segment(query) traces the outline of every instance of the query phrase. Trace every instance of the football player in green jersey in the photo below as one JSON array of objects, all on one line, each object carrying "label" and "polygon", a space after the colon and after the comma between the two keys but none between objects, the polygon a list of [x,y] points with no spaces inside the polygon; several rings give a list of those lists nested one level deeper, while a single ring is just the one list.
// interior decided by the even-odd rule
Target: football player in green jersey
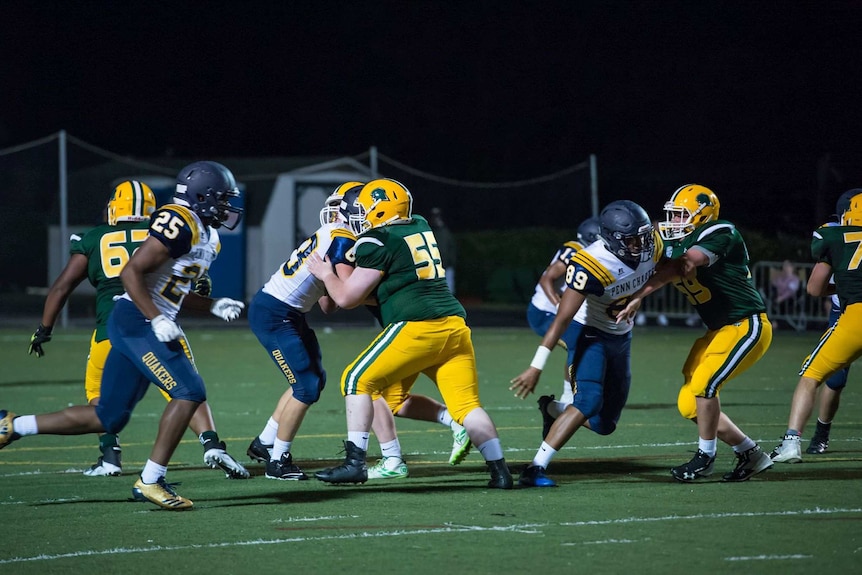
[{"label": "football player in green jersey", "polygon": [[[116,186],[108,202],[105,214],[105,222],[81,235],[72,235],[70,249],[70,259],[51,287],[45,301],[41,323],[31,338],[29,353],[41,357],[45,354],[42,345],[50,341],[56,319],[74,289],[86,279],[96,288],[96,327],[92,335],[85,373],[85,389],[87,404],[95,406],[99,404],[104,367],[111,345],[107,331],[108,318],[114,307],[115,298],[123,294],[124,290],[119,273],[134,252],[148,236],[151,215],[156,207],[155,195],[147,184],[134,180],[126,180]],[[120,476],[122,471],[120,446],[117,434],[105,433],[99,437],[101,455],[97,462],[83,473],[88,476]],[[216,432],[211,410],[207,402],[202,402],[189,425],[204,446],[204,454],[211,449],[225,449]],[[249,477],[248,472],[229,455],[225,453],[225,474],[239,478]],[[194,286],[196,293],[205,297],[210,295],[211,281],[208,275],[203,275]],[[210,464],[211,455],[204,463],[214,468],[222,467]],[[167,400],[168,395],[160,389]]]},{"label": "football player in green jersey", "polygon": [[313,253],[307,261],[311,273],[323,281],[330,297],[342,308],[353,308],[363,304],[374,294],[380,307],[383,331],[344,371],[341,382],[346,407],[348,435],[345,445],[346,456],[342,465],[315,473],[318,479],[331,483],[364,483],[367,479],[366,453],[373,416],[372,396],[397,382],[410,386],[422,372],[436,384],[453,419],[465,427],[471,440],[485,459],[491,474],[489,488],[512,489],[513,480],[505,461],[495,425],[479,401],[475,353],[464,309],[448,289],[436,239],[427,221],[420,216],[412,214],[412,195],[401,183],[390,179],[377,179],[364,185],[357,199],[360,210],[350,217],[350,224],[357,236],[355,269],[347,279],[340,279],[329,263]]},{"label": "football player in green jersey", "polygon": [[723,481],[744,481],[772,466],[772,460],[721,409],[719,393],[725,383],[744,372],[763,356],[771,344],[772,329],[764,303],[751,278],[747,248],[739,231],[731,222],[719,219],[720,200],[709,188],[695,184],[687,184],[676,190],[664,207],[666,220],[659,223],[659,231],[665,243],[664,259],[657,266],[655,275],[638,291],[618,317],[618,321],[630,319],[636,314],[644,297],[670,282],[685,295],[707,327],[707,332],[695,341],[683,366],[684,381],[678,396],[678,408],[682,416],[697,423],[699,437],[698,450],[689,462],[671,469],[672,476],[679,481],[690,482],[712,474],[717,450],[717,438],[732,447],[738,460],[735,468],[723,476]]},{"label": "football player in green jersey", "polygon": [[[835,373],[849,366],[862,355],[862,256],[862,190],[851,198],[838,226],[823,226],[814,233],[811,245],[812,256],[817,262],[812,270],[806,289],[809,295],[819,297],[836,292],[843,311],[834,324],[827,329],[815,348],[805,360],[799,373],[800,377],[793,396],[787,430],[782,441],[770,454],[773,461],[793,463],[801,461],[801,436],[805,425],[812,412],[818,387]],[[830,277],[834,277],[834,283],[830,283]]]}]

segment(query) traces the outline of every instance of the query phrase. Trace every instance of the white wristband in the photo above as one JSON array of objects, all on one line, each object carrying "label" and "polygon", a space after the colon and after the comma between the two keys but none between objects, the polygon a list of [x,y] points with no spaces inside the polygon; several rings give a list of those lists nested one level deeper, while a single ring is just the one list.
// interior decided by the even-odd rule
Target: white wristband
[{"label": "white wristband", "polygon": [[551,353],[551,350],[545,347],[540,345],[537,349],[533,359],[531,362],[530,366],[539,370],[543,370],[547,360]]}]

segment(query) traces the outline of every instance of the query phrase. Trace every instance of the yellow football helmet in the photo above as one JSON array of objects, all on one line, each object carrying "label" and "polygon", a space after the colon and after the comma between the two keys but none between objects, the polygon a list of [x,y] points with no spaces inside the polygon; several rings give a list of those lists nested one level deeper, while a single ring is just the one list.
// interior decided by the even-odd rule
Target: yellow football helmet
[{"label": "yellow football helmet", "polygon": [[364,185],[357,198],[358,209],[356,214],[350,214],[350,226],[354,233],[358,235],[370,229],[392,224],[398,222],[406,222],[412,219],[412,196],[405,186],[394,179],[376,179]]},{"label": "yellow football helmet", "polygon": [[320,222],[321,226],[338,221],[340,206],[346,192],[350,191],[354,188],[361,188],[364,184],[361,182],[350,181],[338,186],[326,200],[324,206],[320,212]]},{"label": "yellow football helmet", "polygon": [[849,205],[845,211],[841,215],[841,225],[846,226],[862,226],[862,191],[858,194],[853,196],[849,201]]},{"label": "yellow football helmet", "polygon": [[149,220],[156,207],[155,195],[147,184],[134,180],[126,180],[116,186],[107,206],[107,220],[109,225],[115,225],[119,222],[128,221],[133,222]]},{"label": "yellow football helmet", "polygon": [[686,237],[697,228],[711,221],[717,220],[719,216],[720,203],[714,192],[704,186],[695,184],[686,184],[675,191],[668,202],[664,206],[666,218],[665,222],[659,222],[659,231],[663,240],[677,240]]}]

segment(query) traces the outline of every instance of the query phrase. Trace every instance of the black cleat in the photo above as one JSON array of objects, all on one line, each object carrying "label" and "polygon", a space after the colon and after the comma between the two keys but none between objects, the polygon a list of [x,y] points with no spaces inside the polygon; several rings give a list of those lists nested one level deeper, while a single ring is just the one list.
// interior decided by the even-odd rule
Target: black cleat
[{"label": "black cleat", "polygon": [[829,436],[822,436],[815,434],[812,438],[809,445],[806,450],[806,454],[822,454],[826,452],[828,448],[829,442]]},{"label": "black cleat", "polygon": [[546,395],[544,396],[540,396],[537,401],[538,405],[538,408],[542,415],[543,424],[542,435],[543,440],[548,436],[549,431],[555,420],[547,411],[549,404],[555,400],[555,395]]},{"label": "black cleat", "polygon": [[513,489],[513,479],[510,471],[505,461],[502,457],[501,459],[492,461],[485,461],[491,475],[491,479],[488,483],[488,487],[499,489]]},{"label": "black cleat", "polygon": [[366,451],[358,448],[352,441],[344,441],[345,459],[341,465],[316,472],[315,477],[320,480],[329,483],[337,484],[346,483],[365,483],[368,478],[366,459]]},{"label": "black cleat", "polygon": [[307,480],[308,476],[296,465],[292,462],[292,455],[289,453],[283,453],[279,461],[271,460],[266,464],[265,476],[270,479],[287,480]]},{"label": "black cleat", "polygon": [[692,482],[699,478],[708,476],[713,473],[715,457],[711,457],[699,448],[695,455],[688,463],[672,468],[671,473],[676,480],[683,482]]},{"label": "black cleat", "polygon": [[259,437],[255,437],[253,441],[250,444],[247,450],[247,454],[250,459],[257,462],[266,464],[270,461],[273,445],[266,445],[261,442]]}]

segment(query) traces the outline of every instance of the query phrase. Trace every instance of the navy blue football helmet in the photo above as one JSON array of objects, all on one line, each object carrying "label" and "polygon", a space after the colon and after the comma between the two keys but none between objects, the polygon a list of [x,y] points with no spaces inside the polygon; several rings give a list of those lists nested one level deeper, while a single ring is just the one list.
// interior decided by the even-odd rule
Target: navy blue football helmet
[{"label": "navy blue football helmet", "polygon": [[632,268],[636,268],[641,262],[649,261],[653,256],[655,246],[654,227],[646,211],[640,205],[628,200],[619,200],[610,203],[602,211],[600,217],[600,236],[607,249]]},{"label": "navy blue football helmet", "polygon": [[599,239],[601,230],[601,222],[599,217],[593,216],[583,221],[579,226],[577,230],[577,238],[580,243],[585,246],[592,244]]},{"label": "navy blue football helmet", "polygon": [[223,227],[232,230],[239,224],[244,209],[230,205],[230,199],[239,197],[240,193],[233,175],[229,169],[220,163],[209,161],[198,161],[184,167],[178,174],[174,201],[188,207],[198,215],[205,224],[216,228]]}]

